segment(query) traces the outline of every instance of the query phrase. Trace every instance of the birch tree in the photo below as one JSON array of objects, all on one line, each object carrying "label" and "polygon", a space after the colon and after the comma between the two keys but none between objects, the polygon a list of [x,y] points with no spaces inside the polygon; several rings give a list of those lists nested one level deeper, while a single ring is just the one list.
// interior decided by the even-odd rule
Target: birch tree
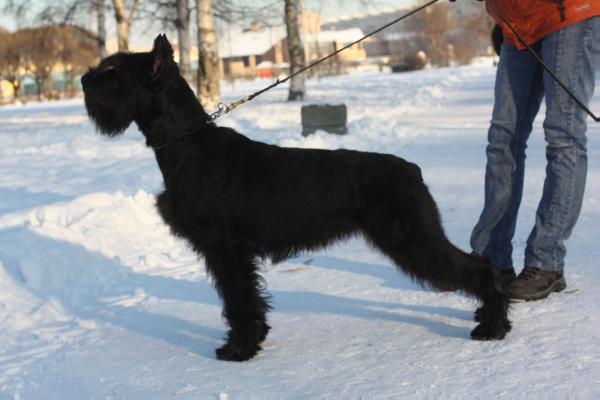
[{"label": "birch tree", "polygon": [[105,0],[95,0],[93,5],[95,9],[97,21],[97,38],[99,58],[102,59],[107,56],[106,43],[106,13]]},{"label": "birch tree", "polygon": [[190,35],[190,12],[188,0],[176,0],[176,4],[177,18],[175,23],[178,35],[179,47],[179,66],[181,74],[187,81],[191,83],[190,48],[191,50]]},{"label": "birch tree", "polygon": [[215,26],[213,0],[196,0],[197,12],[197,31],[199,55],[197,91],[198,97],[203,106],[208,109],[212,109],[216,107],[220,100],[220,73]]},{"label": "birch tree", "polygon": [[117,28],[118,51],[128,51],[129,47],[129,38],[131,27],[136,11],[138,3],[138,0],[132,0],[128,10],[127,5],[125,0],[112,0]]},{"label": "birch tree", "polygon": [[[287,38],[290,61],[290,73],[293,74],[305,67],[306,63],[303,44],[300,32],[300,28],[299,17],[301,13],[301,5],[300,0],[285,0],[285,20],[288,34]],[[288,97],[288,101],[298,101],[303,99],[305,92],[305,76],[301,74],[291,79]]]}]

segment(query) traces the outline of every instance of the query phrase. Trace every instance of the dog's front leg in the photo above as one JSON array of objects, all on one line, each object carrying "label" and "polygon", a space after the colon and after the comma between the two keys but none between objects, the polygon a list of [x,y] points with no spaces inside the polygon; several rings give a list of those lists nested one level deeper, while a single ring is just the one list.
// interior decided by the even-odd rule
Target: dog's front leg
[{"label": "dog's front leg", "polygon": [[269,329],[266,319],[266,313],[270,308],[263,293],[263,281],[258,272],[258,267],[255,263],[253,257],[235,248],[226,248],[208,251],[205,255],[208,270],[214,279],[216,287],[224,303],[223,315],[226,319],[230,328],[227,339],[227,343],[216,351],[217,359],[231,361],[245,361],[254,357],[261,348],[260,344],[265,340]]}]

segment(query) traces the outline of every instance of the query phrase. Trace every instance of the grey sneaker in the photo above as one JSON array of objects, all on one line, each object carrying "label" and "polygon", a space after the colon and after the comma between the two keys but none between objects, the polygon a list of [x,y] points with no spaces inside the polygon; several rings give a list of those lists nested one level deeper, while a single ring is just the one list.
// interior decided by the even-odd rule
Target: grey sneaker
[{"label": "grey sneaker", "polygon": [[566,282],[562,272],[550,271],[544,271],[539,268],[525,267],[519,275],[513,282],[509,284],[509,293],[511,298],[521,300],[530,301],[543,299],[547,297],[553,292],[560,292],[566,288]]}]

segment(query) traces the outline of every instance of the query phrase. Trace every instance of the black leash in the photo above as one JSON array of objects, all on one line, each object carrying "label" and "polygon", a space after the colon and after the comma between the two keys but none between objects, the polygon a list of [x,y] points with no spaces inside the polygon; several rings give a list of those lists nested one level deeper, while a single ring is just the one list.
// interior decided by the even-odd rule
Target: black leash
[{"label": "black leash", "polygon": [[438,2],[440,0],[432,0],[396,19],[350,44],[305,67],[283,79],[282,80],[278,79],[271,85],[262,90],[259,91],[236,102],[226,105],[221,102],[218,106],[219,110],[210,115],[213,121],[230,112],[239,106],[251,101],[260,95],[286,82],[296,76],[318,65],[331,58],[374,35],[403,20]]},{"label": "black leash", "polygon": [[496,10],[501,19],[502,19],[515,35],[519,41],[536,59],[542,66],[550,75],[566,92],[595,122],[599,122],[600,120],[582,101],[578,99],[575,95],[560,79],[543,60],[537,53],[524,39],[509,20],[502,14]]},{"label": "black leash", "polygon": [[[357,44],[399,22],[438,2],[440,0],[432,0],[396,19],[356,41],[299,70],[283,79],[278,79],[271,85],[249,96],[227,105],[220,102],[218,106],[219,110],[210,115],[211,120],[213,121],[230,112],[239,106],[251,101],[262,94],[288,81],[294,77],[309,70]],[[560,79],[543,60],[536,52],[524,39],[509,20],[502,14],[499,11],[498,14],[515,35],[519,41],[534,57],[550,75],[581,108],[596,122],[600,122],[600,118],[595,115]],[[561,7],[561,16],[564,11]]]}]

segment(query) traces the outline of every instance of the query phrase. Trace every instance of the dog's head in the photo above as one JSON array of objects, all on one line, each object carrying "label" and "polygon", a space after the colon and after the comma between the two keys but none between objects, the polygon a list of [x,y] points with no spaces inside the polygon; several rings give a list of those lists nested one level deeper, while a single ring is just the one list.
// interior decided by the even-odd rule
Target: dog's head
[{"label": "dog's head", "polygon": [[140,123],[137,117],[151,114],[153,105],[158,97],[164,92],[179,78],[179,70],[173,58],[173,50],[165,35],[160,35],[155,39],[152,51],[145,53],[117,53],[106,58],[95,68],[91,68],[81,79],[87,112],[101,133],[110,136],[117,136],[127,129],[133,121]]}]

